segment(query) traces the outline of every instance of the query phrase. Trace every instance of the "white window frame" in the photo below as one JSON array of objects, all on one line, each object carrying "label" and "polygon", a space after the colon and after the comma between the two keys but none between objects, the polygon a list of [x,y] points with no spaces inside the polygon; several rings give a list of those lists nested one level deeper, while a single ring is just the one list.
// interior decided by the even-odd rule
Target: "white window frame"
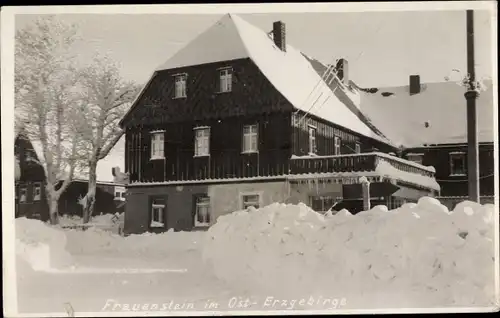
[{"label": "white window frame", "polygon": [[[423,161],[423,153],[408,153],[407,156],[408,160],[422,165]],[[450,163],[451,165],[451,162]]]},{"label": "white window frame", "polygon": [[[41,187],[41,183],[37,182],[38,183],[34,183],[33,188],[33,201],[40,201],[41,199],[41,194],[42,192]],[[37,191],[38,189],[38,193],[37,195]]]},{"label": "white window frame", "polygon": [[174,77],[174,97],[175,99],[180,98],[186,98],[187,96],[187,73],[180,73],[182,74],[177,74],[173,75]]},{"label": "white window frame", "polygon": [[[211,213],[211,206],[210,197],[205,195],[199,195],[201,196],[196,196],[195,209],[195,226],[198,227],[206,227],[210,226],[211,218],[212,218]],[[205,208],[207,213],[207,217],[205,217],[205,222],[200,222],[199,219],[199,213],[201,208]],[[207,201],[200,202],[200,200],[205,200]]]},{"label": "white window frame", "polygon": [[232,90],[232,75],[233,71],[232,67],[227,67],[219,69],[219,92],[222,93],[231,92]]},{"label": "white window frame", "polygon": [[[27,186],[22,186],[20,187],[19,188],[19,203],[27,203],[28,194],[28,190]],[[24,194],[23,193],[24,191]],[[24,199],[23,197],[24,196]]]},{"label": "white window frame", "polygon": [[[242,153],[257,153],[258,151],[258,124],[254,124],[252,125],[243,125],[243,130]],[[247,132],[245,131],[248,130]]]},{"label": "white window frame", "polygon": [[211,132],[210,127],[195,127],[194,130],[195,139],[194,146],[194,157],[201,157],[210,156],[210,138]]},{"label": "white window frame", "polygon": [[[317,135],[317,128],[313,126],[309,125],[308,124],[309,150],[309,154],[312,155],[317,153],[317,145],[316,141]],[[312,133],[313,131],[314,133],[314,134]]]},{"label": "white window frame", "polygon": [[[258,205],[258,207],[253,206],[258,209],[263,207],[262,198],[262,192],[241,192],[239,198],[240,196],[240,206],[241,210],[245,210],[252,205],[248,205],[248,203],[257,203]],[[257,201],[245,201],[245,197],[249,197],[250,196],[256,196],[258,197]]]},{"label": "white window frame", "polygon": [[[450,176],[466,176],[467,174],[467,163],[466,156],[465,152],[452,152],[450,153],[449,154],[450,174]],[[463,172],[456,173],[453,164],[454,158],[459,157],[463,160],[463,168],[464,166]]]},{"label": "white window frame", "polygon": [[340,136],[334,136],[334,154],[337,155],[341,155],[341,140]]},{"label": "white window frame", "polygon": [[150,133],[151,135],[151,160],[162,159],[164,159],[164,139],[165,141],[164,135],[164,131],[154,131]]},{"label": "white window frame", "polygon": [[165,204],[155,204],[155,199],[152,200],[152,201],[150,213],[151,213],[151,218],[150,227],[155,228],[161,228],[165,227],[164,217],[165,211]]},{"label": "white window frame", "polygon": [[355,144],[355,153],[357,154],[361,153],[361,144],[357,142]]}]

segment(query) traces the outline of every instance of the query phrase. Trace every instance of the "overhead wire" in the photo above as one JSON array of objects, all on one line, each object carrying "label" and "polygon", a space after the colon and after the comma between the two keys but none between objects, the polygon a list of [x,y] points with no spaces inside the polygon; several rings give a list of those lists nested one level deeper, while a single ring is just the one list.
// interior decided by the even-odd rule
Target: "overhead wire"
[{"label": "overhead wire", "polygon": [[[338,78],[337,73],[338,75],[338,70],[335,66],[336,69],[335,72],[331,72],[333,65],[331,67],[327,67],[327,68],[318,82],[308,96],[307,100],[309,97],[319,85],[327,73],[329,72],[333,75],[333,79],[337,79],[337,81],[341,81]],[[310,108],[308,110],[298,122],[297,125],[300,125],[301,123],[308,115],[314,107],[317,101],[316,102],[312,104]],[[323,102],[319,107],[319,108],[323,106],[335,92],[340,85],[339,83],[333,90],[332,89],[330,96],[326,99]],[[376,38],[375,37],[381,29],[384,23],[384,20],[382,20],[375,32],[372,38]],[[360,57],[364,54],[365,50],[362,50],[358,55],[354,61],[358,61]],[[299,109],[297,112],[298,113]]]}]

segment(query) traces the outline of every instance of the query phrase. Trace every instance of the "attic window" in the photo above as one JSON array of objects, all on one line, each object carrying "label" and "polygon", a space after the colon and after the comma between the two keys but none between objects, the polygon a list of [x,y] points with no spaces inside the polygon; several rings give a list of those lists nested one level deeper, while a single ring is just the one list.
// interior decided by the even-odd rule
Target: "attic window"
[{"label": "attic window", "polygon": [[175,87],[174,98],[184,98],[187,96],[186,91],[187,74],[183,73],[184,74],[178,74],[174,75],[175,83]]},{"label": "attic window", "polygon": [[231,67],[227,67],[219,70],[219,92],[223,93],[226,92],[230,92],[232,89],[232,69]]}]

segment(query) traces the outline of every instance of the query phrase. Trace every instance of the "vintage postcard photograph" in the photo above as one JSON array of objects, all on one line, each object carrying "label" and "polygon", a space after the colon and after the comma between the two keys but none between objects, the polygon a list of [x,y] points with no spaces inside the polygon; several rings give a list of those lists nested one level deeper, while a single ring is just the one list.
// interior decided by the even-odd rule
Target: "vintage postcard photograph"
[{"label": "vintage postcard photograph", "polygon": [[3,299],[5,317],[104,317],[137,316],[350,314],[357,313],[490,312],[499,310],[499,265],[497,7],[494,1],[429,2],[159,5],[1,7],[1,63]]}]

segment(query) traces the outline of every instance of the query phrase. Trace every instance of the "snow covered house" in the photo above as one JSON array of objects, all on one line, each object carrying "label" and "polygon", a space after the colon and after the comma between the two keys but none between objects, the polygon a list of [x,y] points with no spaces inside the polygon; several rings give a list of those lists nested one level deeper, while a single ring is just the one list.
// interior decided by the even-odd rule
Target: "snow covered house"
[{"label": "snow covered house", "polygon": [[388,154],[398,152],[398,147],[370,122],[360,108],[360,93],[348,82],[348,62],[340,59],[335,67],[340,72],[322,78],[321,68],[325,66],[286,43],[285,23],[275,22],[268,33],[248,23],[239,16],[228,14],[193,40],[154,71],[152,76],[119,124],[126,130],[125,151],[125,172],[129,177],[125,215],[125,233],[139,233],[147,231],[186,230],[210,226],[220,215],[251,206],[257,207],[276,202],[310,204],[315,210],[326,210],[335,204],[335,208],[348,207],[353,213],[362,209],[360,177],[365,175],[371,182],[372,204],[398,205],[406,201],[416,201],[421,195],[438,195],[439,187],[434,178],[434,169]]},{"label": "snow covered house", "polygon": [[[361,109],[384,134],[394,142],[404,146],[403,157],[420,164],[435,167],[436,171],[435,175],[441,189],[439,199],[450,208],[467,198],[468,194],[467,165],[467,122],[465,92],[465,88],[454,82],[449,81],[430,83],[421,83],[420,75],[410,75],[408,85],[398,87],[376,88],[369,90],[362,90],[361,103]],[[491,81],[484,81],[483,90],[477,100],[477,117],[479,148],[480,188],[480,199],[482,203],[493,203],[494,191],[494,121],[493,85]],[[388,125],[388,118],[392,119]]]},{"label": "snow covered house", "polygon": [[[45,191],[45,171],[39,160],[41,151],[36,142],[32,142],[23,132],[21,128],[14,134],[16,135],[14,144],[15,162],[20,174],[16,177],[15,186],[15,217],[24,217],[38,219],[46,222],[49,218],[49,210]],[[95,213],[108,213],[123,212],[124,208],[125,200],[123,185],[115,182],[109,182],[97,181]],[[87,179],[75,179],[61,196],[59,202],[59,211],[60,215],[73,215],[82,216],[82,207],[78,202],[79,198],[85,196],[87,189]]]},{"label": "snow covered house", "polygon": [[49,218],[47,202],[45,198],[44,191],[45,175],[43,167],[38,162],[38,157],[32,143],[21,128],[16,130],[15,134],[14,149],[16,169],[18,173],[15,183],[15,217],[19,217],[24,216],[30,218],[35,218],[45,220]]}]

